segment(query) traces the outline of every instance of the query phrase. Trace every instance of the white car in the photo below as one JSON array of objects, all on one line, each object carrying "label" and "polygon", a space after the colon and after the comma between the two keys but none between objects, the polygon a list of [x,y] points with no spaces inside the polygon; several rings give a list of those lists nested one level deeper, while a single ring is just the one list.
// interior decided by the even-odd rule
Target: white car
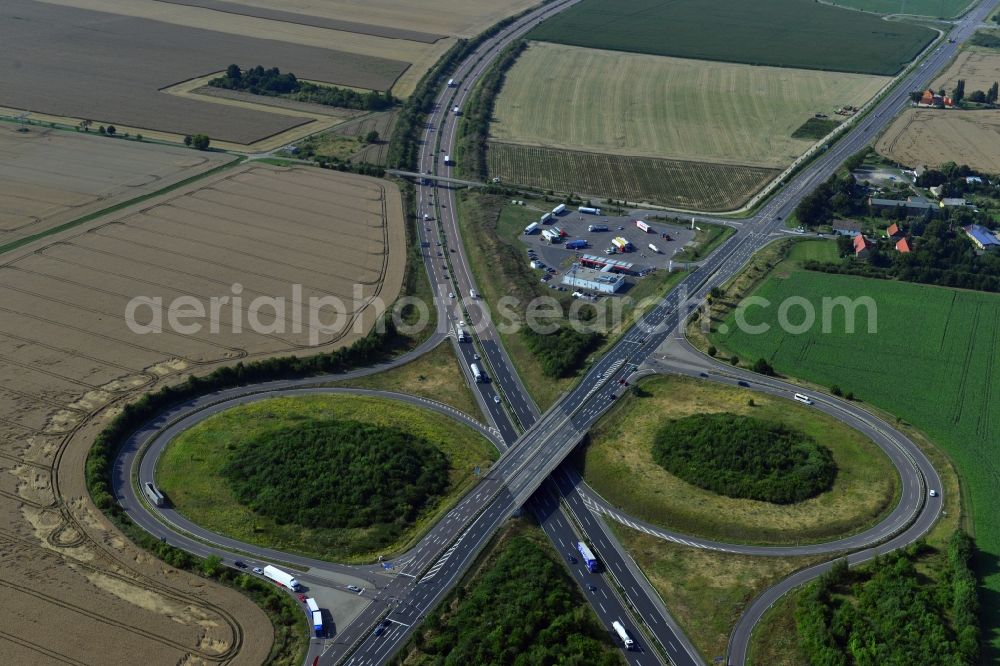
[{"label": "white car", "polygon": [[929,496],[932,497],[937,497],[938,493],[936,489],[930,489],[929,492]]},{"label": "white car", "polygon": [[449,298],[454,298],[455,296],[453,292],[449,292],[448,295]]},{"label": "white car", "polygon": [[259,575],[263,575],[263,569],[258,567],[254,567],[252,572]]},{"label": "white car", "polygon": [[354,585],[349,585],[348,584],[347,589],[354,592],[361,592],[361,590],[358,586]]},{"label": "white car", "polygon": [[493,399],[496,404],[499,404],[501,401],[500,396],[498,395],[494,395]]}]

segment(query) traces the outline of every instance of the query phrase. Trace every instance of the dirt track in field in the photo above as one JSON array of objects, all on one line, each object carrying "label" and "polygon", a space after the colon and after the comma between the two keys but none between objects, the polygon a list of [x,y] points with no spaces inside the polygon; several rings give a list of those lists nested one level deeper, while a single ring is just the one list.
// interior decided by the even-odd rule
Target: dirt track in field
[{"label": "dirt track in field", "polygon": [[27,132],[20,132],[14,124],[2,124],[0,128],[0,246],[46,230],[124,201],[145,195],[233,160],[229,155],[80,134],[30,126]]},{"label": "dirt track in field", "polygon": [[[0,585],[6,601],[0,605],[0,664],[142,664],[261,663],[269,650],[271,631],[265,615],[241,595],[164,566],[122,539],[87,500],[82,469],[93,436],[121,403],[163,383],[180,381],[186,373],[206,373],[221,363],[289,353],[308,354],[346,344],[361,335],[374,318],[369,305],[350,301],[356,283],[363,299],[378,295],[390,302],[401,288],[405,253],[401,203],[398,191],[385,181],[314,169],[244,165],[4,255],[0,264],[0,500]],[[127,302],[135,296],[162,297],[166,308],[177,295],[202,302],[213,296],[235,295],[234,284],[241,284],[243,333],[231,330],[232,308],[219,310],[217,334],[206,320],[203,331],[188,335],[168,331],[143,335],[131,331],[123,318]],[[256,319],[272,326],[269,332],[248,331],[250,300],[259,295],[286,296],[292,311],[292,284],[302,285],[302,300],[317,294],[343,296],[360,327],[354,332],[322,335],[320,347],[309,347],[307,333],[295,333],[291,313],[282,316],[263,306]]]},{"label": "dirt track in field", "polygon": [[203,133],[222,141],[249,144],[311,121],[307,118],[216,105],[208,101],[182,98],[158,92],[162,88],[225,69],[228,64],[252,65],[262,63],[293,72],[306,79],[364,88],[387,90],[408,66],[405,62],[255,38],[25,0],[7,0],[0,5],[0,39],[10,53],[19,55],[15,67],[9,67],[0,85],[0,105],[63,116],[90,118],[103,123],[114,123],[181,134]]}]

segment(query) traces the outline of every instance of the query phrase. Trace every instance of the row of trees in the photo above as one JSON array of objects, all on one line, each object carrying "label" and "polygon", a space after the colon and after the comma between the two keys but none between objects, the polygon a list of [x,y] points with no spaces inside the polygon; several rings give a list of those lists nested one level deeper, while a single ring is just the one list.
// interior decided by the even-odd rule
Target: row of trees
[{"label": "row of trees", "polygon": [[[385,523],[412,524],[426,507],[434,505],[448,488],[450,464],[446,455],[425,439],[399,429],[349,420],[300,423],[235,444],[222,473],[237,499],[256,513],[274,518],[281,524],[292,524],[310,528],[366,528]],[[308,468],[315,473],[302,474]]]},{"label": "row of trees", "polygon": [[915,565],[916,556],[923,549],[920,545],[876,559],[862,570],[849,570],[845,560],[838,561],[832,569],[806,588],[796,610],[796,622],[800,643],[814,666],[910,666],[914,664],[933,664],[941,666],[967,666],[977,663],[979,656],[978,604],[974,576],[968,566],[973,547],[967,534],[956,532],[948,543],[947,568],[935,586],[924,585]]},{"label": "row of trees", "polygon": [[966,83],[964,79],[959,79],[953,92],[952,98],[955,104],[959,104],[961,101],[966,99],[971,102],[982,104],[994,105],[997,101],[1000,93],[1000,83],[996,82],[986,91],[980,90],[973,91],[967,97],[965,87]]},{"label": "row of trees", "polygon": [[226,89],[249,92],[253,94],[273,96],[284,96],[300,101],[352,109],[376,111],[387,109],[394,105],[395,101],[390,92],[382,93],[375,91],[363,92],[351,89],[325,85],[319,85],[299,80],[293,73],[280,71],[277,67],[266,69],[260,64],[243,72],[237,64],[231,64],[227,69],[225,75],[208,81],[210,86]]},{"label": "row of trees", "polygon": [[403,649],[391,664],[436,664],[442,666],[466,666],[472,664],[512,665],[561,664],[568,666],[617,666],[621,660],[605,632],[590,615],[591,611],[579,596],[564,569],[546,550],[525,536],[515,536],[505,543],[499,556],[469,588],[458,588],[453,603],[444,603],[430,615],[414,637],[412,651]]},{"label": "row of trees", "polygon": [[527,46],[525,40],[518,40],[509,45],[505,49],[482,77],[474,93],[469,99],[463,110],[464,117],[461,135],[460,153],[468,164],[468,168],[480,178],[484,180],[488,178],[487,150],[490,124],[493,118],[495,101],[506,79],[506,74]]},{"label": "row of trees", "polygon": [[817,443],[805,434],[776,422],[728,413],[694,415],[668,421],[655,434],[652,452],[655,462],[680,478],[699,487],[727,496],[786,504],[802,501],[830,489],[836,477],[837,469],[829,449]]}]

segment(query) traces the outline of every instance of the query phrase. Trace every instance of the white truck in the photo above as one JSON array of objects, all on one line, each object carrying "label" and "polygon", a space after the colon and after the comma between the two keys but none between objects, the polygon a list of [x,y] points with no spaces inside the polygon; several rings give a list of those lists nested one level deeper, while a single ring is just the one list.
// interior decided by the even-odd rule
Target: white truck
[{"label": "white truck", "polygon": [[607,232],[609,229],[607,225],[601,224],[591,224],[587,227],[589,232]]},{"label": "white truck", "polygon": [[551,222],[554,218],[554,214],[550,212],[543,215],[540,219],[540,224],[547,224]]},{"label": "white truck", "polygon": [[660,250],[659,249],[655,244],[651,243],[649,244],[648,245],[649,249],[655,254],[660,254]]},{"label": "white truck", "polygon": [[475,362],[469,365],[474,378],[476,383],[481,383],[485,381],[485,377],[479,367]]},{"label": "white truck", "polygon": [[584,206],[578,206],[578,212],[588,214],[597,215],[601,215],[601,209],[592,207]]},{"label": "white truck", "polygon": [[525,227],[524,232],[525,235],[530,235],[534,233],[538,230],[539,226],[539,222],[534,222]]},{"label": "white truck", "polygon": [[626,650],[631,650],[634,646],[634,641],[622,624],[622,623],[616,620],[612,625],[617,635],[621,639]]},{"label": "white truck", "polygon": [[565,204],[559,204],[559,205],[554,208],[553,207],[552,213],[553,215],[557,215],[557,216],[563,213],[566,209],[567,208]]},{"label": "white truck", "polygon": [[263,570],[263,575],[277,584],[293,591],[299,591],[301,587],[300,583],[291,575],[271,565],[266,565]]},{"label": "white truck", "polygon": [[447,87],[452,88],[456,87],[457,85],[454,79],[450,78],[447,83]]},{"label": "white truck", "polygon": [[461,116],[461,110],[459,106],[454,106],[452,110],[454,116]]},{"label": "white truck", "polygon": [[452,161],[450,155],[445,155],[444,160],[444,164],[447,165],[451,165]]}]

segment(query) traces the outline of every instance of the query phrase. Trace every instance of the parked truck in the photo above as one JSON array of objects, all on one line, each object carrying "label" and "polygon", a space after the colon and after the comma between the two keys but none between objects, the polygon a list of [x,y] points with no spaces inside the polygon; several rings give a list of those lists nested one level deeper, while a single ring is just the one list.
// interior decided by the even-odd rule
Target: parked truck
[{"label": "parked truck", "polygon": [[565,249],[582,249],[587,247],[588,243],[585,239],[577,239],[569,241],[565,243]]},{"label": "parked truck", "polygon": [[641,220],[637,220],[635,223],[638,228],[645,233],[651,232],[651,227],[645,222]]},{"label": "parked truck", "polygon": [[554,230],[550,229],[542,230],[542,237],[547,241],[551,243],[556,242],[560,239],[560,234]]},{"label": "parked truck", "polygon": [[621,639],[626,650],[631,650],[634,646],[634,642],[627,631],[624,627],[621,622],[616,620],[612,625],[617,635]]},{"label": "parked truck", "polygon": [[323,638],[323,624],[322,613],[318,610],[311,613],[315,637],[319,638]]},{"label": "parked truck", "polygon": [[291,575],[271,565],[266,565],[263,570],[263,575],[277,584],[293,591],[299,591],[301,587],[300,583]]},{"label": "parked truck", "polygon": [[611,240],[613,245],[618,251],[623,253],[631,251],[632,247],[631,243],[623,237],[616,237]]},{"label": "parked truck", "polygon": [[524,232],[525,235],[530,235],[536,232],[539,228],[539,223],[535,222],[536,223],[532,223],[525,227]]},{"label": "parked truck", "polygon": [[583,206],[578,207],[578,212],[587,214],[596,215],[601,215],[601,209],[592,207]]},{"label": "parked truck", "polygon": [[540,219],[540,224],[546,224],[550,223],[554,220],[555,216],[554,214],[550,212],[543,215]]},{"label": "parked truck", "polygon": [[589,232],[607,232],[609,229],[607,225],[601,224],[591,224],[587,227]]},{"label": "parked truck", "polygon": [[559,204],[552,210],[552,214],[557,216],[565,212],[567,208],[565,204]]},{"label": "parked truck", "polygon": [[655,244],[652,243],[648,244],[649,249],[655,254],[659,254],[660,252],[659,248],[655,245]]}]

